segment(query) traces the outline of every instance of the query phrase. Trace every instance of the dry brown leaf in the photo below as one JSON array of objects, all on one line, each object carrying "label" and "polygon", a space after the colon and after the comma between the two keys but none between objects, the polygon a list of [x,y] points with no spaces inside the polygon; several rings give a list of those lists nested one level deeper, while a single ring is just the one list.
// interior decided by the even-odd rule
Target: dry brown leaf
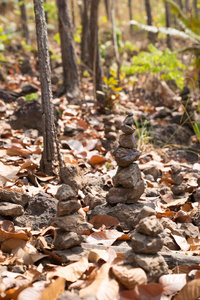
[{"label": "dry brown leaf", "polygon": [[17,174],[19,170],[19,167],[18,167],[11,165],[4,165],[0,160],[0,171],[1,169],[0,176],[0,187],[4,187],[2,186],[8,181],[14,182],[18,177]]},{"label": "dry brown leaf", "polygon": [[193,251],[200,250],[200,239],[198,238],[188,238],[187,241],[190,246],[190,250]]},{"label": "dry brown leaf", "polygon": [[49,271],[47,275],[48,280],[49,279],[55,276],[65,278],[66,281],[74,282],[81,277],[83,273],[87,270],[88,266],[88,261],[84,256],[82,259],[77,262],[71,264],[64,267],[62,267],[60,266],[55,269],[55,271]]},{"label": "dry brown leaf", "polygon": [[116,280],[109,277],[110,264],[106,263],[104,264],[103,264],[98,273],[94,281],[87,287],[83,289],[79,292],[80,297],[84,297],[86,295],[95,295],[97,300],[112,300],[117,298],[119,291],[119,286]]},{"label": "dry brown leaf", "polygon": [[90,163],[93,165],[102,163],[109,160],[107,160],[107,159],[99,155],[93,155],[90,159]]},{"label": "dry brown leaf", "polygon": [[178,294],[179,295],[175,296],[174,300],[196,300],[199,296],[200,298],[200,279],[194,279],[186,284],[181,290]]},{"label": "dry brown leaf", "polygon": [[19,170],[19,173],[21,170],[28,169],[33,170],[38,168],[38,164],[35,163],[30,160],[28,160],[24,163],[23,163]]},{"label": "dry brown leaf", "polygon": [[96,229],[102,228],[100,227],[103,225],[105,225],[107,227],[116,226],[120,224],[120,222],[115,218],[111,216],[107,215],[99,215],[95,216],[88,222],[94,225],[92,226]]},{"label": "dry brown leaf", "polygon": [[181,249],[181,250],[188,251],[190,248],[190,246],[187,241],[185,237],[177,233],[172,232],[172,233],[169,234],[174,238],[174,239],[177,244]]},{"label": "dry brown leaf", "polygon": [[187,212],[180,210],[175,214],[174,219],[174,221],[178,223],[189,223],[191,221],[191,217],[189,216]]},{"label": "dry brown leaf", "polygon": [[29,299],[34,300],[40,300],[40,298],[45,288],[46,282],[44,281],[39,281],[34,283],[33,282],[33,286],[26,288],[21,292],[17,298],[17,300],[25,300]]},{"label": "dry brown leaf", "polygon": [[159,282],[162,286],[164,288],[163,293],[166,295],[170,295],[174,294],[179,291],[184,287],[187,282],[187,279],[186,274],[167,274],[169,275],[164,275],[159,278]]},{"label": "dry brown leaf", "polygon": [[87,243],[96,244],[102,244],[108,247],[112,245],[117,239],[123,235],[123,232],[120,232],[114,229],[110,230],[106,230],[98,232],[95,232],[91,234],[91,235],[87,237],[86,241]]},{"label": "dry brown leaf", "polygon": [[28,241],[22,240],[24,239],[20,239],[10,238],[12,239],[5,240],[1,245],[1,250],[6,253],[11,253],[13,249],[15,249],[19,247],[23,249],[25,246],[27,242]]},{"label": "dry brown leaf", "polygon": [[3,241],[11,238],[18,239],[28,240],[28,235],[25,231],[21,230],[15,230],[14,224],[11,221],[5,220],[0,224],[0,241]]},{"label": "dry brown leaf", "polygon": [[105,261],[106,262],[107,262],[109,258],[109,254],[106,250],[96,249],[92,249],[94,250],[90,250],[88,257],[88,260],[94,263],[98,262],[99,259],[101,259]]},{"label": "dry brown leaf", "polygon": [[130,265],[113,265],[112,267],[112,271],[114,274],[118,279],[126,288],[130,290],[135,288],[136,285],[145,284],[147,283],[147,278],[146,274],[143,269],[139,268],[134,268]]},{"label": "dry brown leaf", "polygon": [[63,293],[65,289],[65,279],[63,278],[57,278],[56,280],[51,283],[50,284],[43,292],[40,298],[40,300],[55,300],[57,299],[59,295]]},{"label": "dry brown leaf", "polygon": [[167,211],[162,213],[158,212],[156,213],[156,217],[160,219],[161,218],[165,217],[171,219],[175,218],[174,217],[174,213],[171,211]]}]

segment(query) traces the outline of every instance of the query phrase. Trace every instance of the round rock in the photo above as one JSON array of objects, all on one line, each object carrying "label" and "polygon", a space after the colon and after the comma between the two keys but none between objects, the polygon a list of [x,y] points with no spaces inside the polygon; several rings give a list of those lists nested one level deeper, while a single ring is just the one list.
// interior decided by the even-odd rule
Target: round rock
[{"label": "round rock", "polygon": [[138,159],[140,155],[140,153],[139,151],[135,149],[131,149],[122,147],[118,147],[114,152],[114,154],[116,161],[118,165],[118,166],[125,167],[129,166],[130,164]]},{"label": "round rock", "polygon": [[137,164],[136,163],[132,163],[134,164],[130,164],[128,167],[122,168],[124,167],[119,167],[115,176],[112,178],[114,186],[116,186],[116,187],[121,185],[122,186],[125,188],[132,188],[136,185],[138,181],[141,177],[141,172]]},{"label": "round rock", "polygon": [[135,138],[133,134],[123,134],[121,135],[120,135],[119,139],[119,143],[121,147],[129,148],[132,149],[137,148],[137,143]]}]

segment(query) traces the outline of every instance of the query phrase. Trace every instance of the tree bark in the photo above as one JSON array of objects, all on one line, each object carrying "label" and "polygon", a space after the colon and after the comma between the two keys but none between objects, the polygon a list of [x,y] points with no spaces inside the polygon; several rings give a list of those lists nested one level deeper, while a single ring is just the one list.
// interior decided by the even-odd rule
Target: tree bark
[{"label": "tree bark", "polygon": [[105,101],[105,97],[103,93],[103,73],[101,61],[99,45],[98,32],[98,9],[100,1],[100,0],[93,0],[91,1],[90,22],[90,39],[89,43],[90,47],[90,64],[91,68],[93,71],[94,85],[94,89],[96,94],[96,98],[101,109],[104,109]]},{"label": "tree bark", "polygon": [[107,19],[110,20],[110,1],[109,0],[105,0],[105,6]]},{"label": "tree bark", "polygon": [[189,14],[190,10],[189,0],[185,0],[185,8],[187,14],[188,12]]},{"label": "tree bark", "polygon": [[118,83],[120,79],[120,61],[118,47],[116,34],[115,25],[115,0],[112,0],[111,10],[111,14],[112,30],[113,42],[115,55],[117,66],[117,73]]},{"label": "tree bark", "polygon": [[67,98],[77,100],[80,94],[79,83],[79,78],[77,62],[74,43],[72,31],[71,21],[68,4],[68,0],[57,0],[56,2],[58,11],[59,25],[59,30],[61,45],[62,62],[63,70],[63,88],[64,86],[63,92],[66,92]]},{"label": "tree bark", "polygon": [[81,59],[84,64],[89,65],[89,42],[88,44],[89,36],[89,13],[88,15],[89,9],[89,0],[83,0],[83,5],[82,22],[82,28],[81,45]]},{"label": "tree bark", "polygon": [[51,78],[50,61],[49,57],[48,44],[47,31],[44,11],[43,2],[42,0],[34,0],[34,7],[36,26],[37,40],[38,48],[38,52],[40,67],[41,90],[42,96],[42,101],[43,135],[43,145],[44,145],[43,149],[42,158],[40,163],[40,167],[43,172],[50,175],[53,174],[53,162],[55,158],[54,145],[54,122],[52,102]]},{"label": "tree bark", "polygon": [[[150,0],[145,0],[145,6],[147,17],[147,25],[152,26],[152,16],[151,9]],[[148,32],[148,37],[149,41],[153,44],[155,43],[155,34],[151,32]]]},{"label": "tree bark", "polygon": [[28,25],[27,16],[25,2],[20,0],[19,1],[19,5],[21,17],[22,27],[23,35],[25,39],[27,45],[28,43],[29,45],[29,34]]},{"label": "tree bark", "polygon": [[[129,14],[129,16],[130,22],[133,18],[132,9],[132,0],[128,0]],[[133,33],[133,26],[134,25],[130,24],[130,34],[132,37]]]},{"label": "tree bark", "polygon": [[75,17],[74,4],[74,0],[71,0],[71,10],[72,18],[72,22],[74,29],[76,28]]},{"label": "tree bark", "polygon": [[[168,28],[172,26],[171,23],[171,11],[169,5],[168,6],[167,2],[165,2],[165,7],[166,23],[166,27]],[[168,34],[167,37],[167,47],[171,50],[173,49],[172,42],[172,36]]]},{"label": "tree bark", "polygon": [[197,0],[193,0],[193,8],[196,19],[197,18],[199,17],[198,11]]}]

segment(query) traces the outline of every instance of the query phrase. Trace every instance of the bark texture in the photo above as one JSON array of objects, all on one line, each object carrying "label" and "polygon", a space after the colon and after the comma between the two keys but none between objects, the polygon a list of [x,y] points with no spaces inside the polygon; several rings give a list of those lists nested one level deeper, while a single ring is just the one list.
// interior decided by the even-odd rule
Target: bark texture
[{"label": "bark texture", "polygon": [[26,43],[27,44],[29,44],[29,34],[28,25],[27,16],[25,2],[20,0],[19,1],[19,5],[21,17],[23,36],[24,36]]},{"label": "bark texture", "polygon": [[79,86],[79,78],[77,62],[75,49],[72,31],[72,27],[68,3],[68,0],[57,0],[56,2],[58,11],[59,23],[59,30],[61,45],[62,62],[63,68],[63,82],[64,92],[66,92],[67,98],[75,100],[79,98],[80,91]]},{"label": "bark texture", "polygon": [[[133,19],[132,8],[132,0],[128,0],[129,14],[129,19],[132,20]],[[133,26],[134,25],[130,24],[130,35],[133,35]]]},{"label": "bark texture", "polygon": [[89,12],[89,0],[83,0],[83,5],[82,22],[82,29],[81,46],[81,59],[84,64],[89,65],[89,42],[88,44],[89,36]]},{"label": "bark texture", "polygon": [[43,4],[43,0],[34,0],[34,7],[36,26],[37,40],[38,48],[38,52],[40,67],[40,71],[41,87],[42,97],[43,129],[43,137],[44,141],[43,142],[44,146],[40,166],[42,171],[47,174],[53,174],[53,162],[55,157],[54,148],[54,123],[52,102],[51,79],[50,61],[49,57],[48,44],[47,31],[44,11]]},{"label": "bark texture", "polygon": [[[172,26],[171,21],[171,11],[169,5],[168,6],[167,2],[165,2],[165,6],[166,22],[166,27],[168,28]],[[167,47],[171,50],[173,49],[172,40],[172,36],[168,34],[167,37]]]},{"label": "bark texture", "polygon": [[[150,0],[145,0],[145,6],[147,17],[147,25],[153,26],[152,25],[152,18],[151,7]],[[152,32],[148,32],[148,38],[150,42],[154,44],[155,42],[155,34]]]}]

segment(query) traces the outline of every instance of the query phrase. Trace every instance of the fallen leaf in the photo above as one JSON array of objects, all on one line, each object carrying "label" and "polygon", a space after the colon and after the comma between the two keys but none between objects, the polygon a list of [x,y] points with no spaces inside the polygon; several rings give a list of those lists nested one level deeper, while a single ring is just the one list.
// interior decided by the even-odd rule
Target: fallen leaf
[{"label": "fallen leaf", "polygon": [[93,165],[102,163],[109,160],[107,160],[107,159],[99,155],[93,155],[90,159],[90,163]]},{"label": "fallen leaf", "polygon": [[106,263],[101,266],[101,267],[95,279],[88,287],[81,289],[79,293],[80,297],[84,297],[86,295],[95,295],[97,300],[112,300],[117,298],[119,291],[119,285],[115,279],[111,279],[109,276],[110,264]]},{"label": "fallen leaf", "polygon": [[162,286],[164,290],[163,291],[164,294],[166,295],[170,295],[174,294],[179,291],[184,287],[187,282],[187,279],[186,274],[167,274],[169,275],[164,275],[159,278],[159,282]]},{"label": "fallen leaf", "polygon": [[117,239],[123,235],[123,232],[120,232],[114,229],[110,230],[106,230],[98,232],[95,232],[91,234],[91,235],[87,237],[86,241],[87,243],[96,244],[102,244],[108,247],[112,245]]},{"label": "fallen leaf", "polygon": [[62,294],[65,290],[65,279],[61,277],[59,278],[56,279],[56,280],[49,284],[49,286],[45,288],[45,289],[42,293],[40,300],[56,300],[60,294]]},{"label": "fallen leaf", "polygon": [[170,234],[174,239],[177,244],[181,249],[182,250],[186,251],[190,249],[190,246],[187,241],[185,237],[177,233],[174,233],[174,231],[171,233]]},{"label": "fallen leaf", "polygon": [[178,295],[174,297],[174,300],[196,300],[199,296],[200,298],[200,279],[194,279],[186,284],[181,290],[178,294]]},{"label": "fallen leaf", "polygon": [[96,249],[92,249],[94,250],[90,250],[88,257],[88,259],[89,261],[94,263],[98,262],[99,259],[101,259],[105,261],[106,262],[107,262],[109,258],[109,254],[106,250]]},{"label": "fallen leaf", "polygon": [[105,225],[107,227],[116,226],[120,224],[120,222],[115,218],[111,216],[107,215],[99,215],[95,216],[88,222],[94,225],[92,226],[96,229],[98,229],[102,227],[102,225]]},{"label": "fallen leaf", "polygon": [[134,268],[133,266],[129,265],[113,265],[112,267],[112,271],[114,274],[118,279],[126,288],[130,290],[133,289],[136,285],[145,284],[147,283],[147,278],[146,274],[143,269],[139,268]]}]

